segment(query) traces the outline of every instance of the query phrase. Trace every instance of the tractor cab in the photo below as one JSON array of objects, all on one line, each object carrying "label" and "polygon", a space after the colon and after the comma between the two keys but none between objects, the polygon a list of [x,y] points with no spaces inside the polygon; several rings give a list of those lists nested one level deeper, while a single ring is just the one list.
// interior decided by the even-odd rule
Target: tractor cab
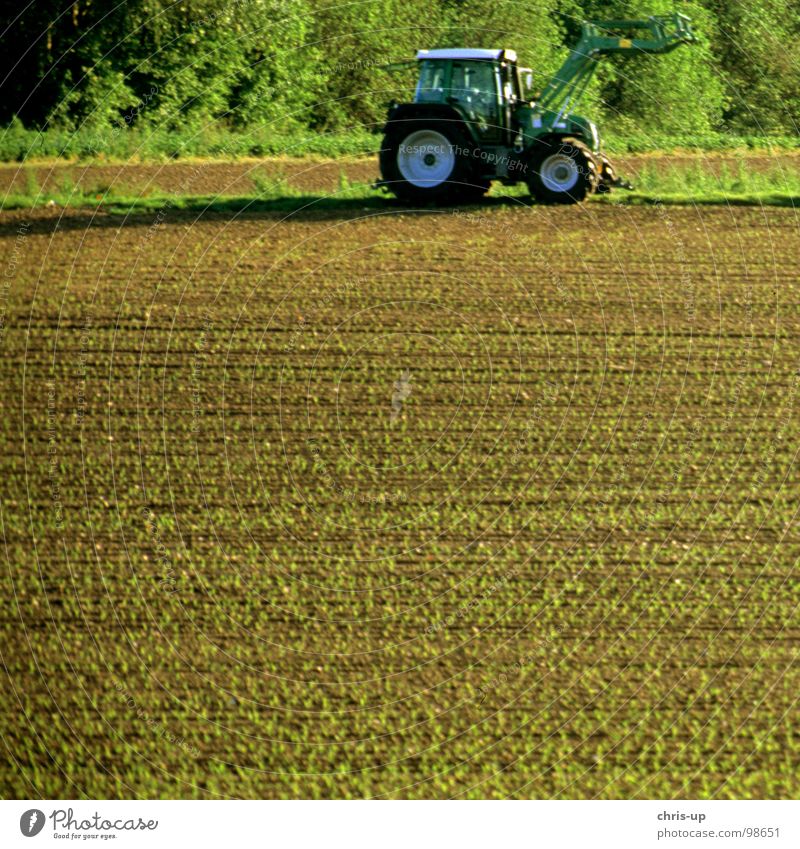
[{"label": "tractor cab", "polygon": [[413,102],[423,104],[446,104],[458,106],[471,125],[478,138],[485,142],[503,143],[509,141],[514,107],[523,100],[516,54],[512,49],[452,49],[424,50],[418,51],[419,78]]}]

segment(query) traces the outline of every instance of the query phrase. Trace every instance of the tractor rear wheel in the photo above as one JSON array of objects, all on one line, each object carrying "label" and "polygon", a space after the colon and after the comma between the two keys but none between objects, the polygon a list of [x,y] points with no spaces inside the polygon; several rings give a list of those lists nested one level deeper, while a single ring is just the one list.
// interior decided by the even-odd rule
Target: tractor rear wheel
[{"label": "tractor rear wheel", "polygon": [[380,155],[380,165],[383,184],[402,200],[418,202],[456,202],[484,194],[489,186],[474,179],[472,148],[464,136],[455,126],[445,121],[417,121],[398,122],[386,132]]},{"label": "tractor rear wheel", "polygon": [[599,181],[597,164],[590,149],[583,143],[573,138],[565,138],[541,146],[533,155],[530,161],[531,176],[528,185],[532,195],[540,202],[570,204],[580,202],[595,191]]}]

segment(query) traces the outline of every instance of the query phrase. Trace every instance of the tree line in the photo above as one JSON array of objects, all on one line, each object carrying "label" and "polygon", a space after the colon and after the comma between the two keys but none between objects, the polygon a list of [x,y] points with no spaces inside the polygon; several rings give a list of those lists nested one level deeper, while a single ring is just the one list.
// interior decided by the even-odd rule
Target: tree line
[{"label": "tree line", "polygon": [[618,57],[601,62],[581,112],[611,124],[617,132],[640,131],[705,135],[711,133],[794,135],[800,124],[800,58],[794,46],[800,34],[800,8],[795,0],[619,0],[357,0],[350,2],[311,0],[38,0],[27,5],[6,3],[0,15],[0,124],[16,120],[28,128],[89,129],[112,132],[152,126],[179,131],[211,125],[236,130],[271,127],[284,134],[294,128],[332,132],[381,127],[388,100],[410,98],[414,71],[390,75],[382,66],[412,58],[418,48],[447,46],[512,47],[541,84],[558,66],[578,36],[580,20],[625,17],[680,11],[691,16],[700,43],[659,57]]}]

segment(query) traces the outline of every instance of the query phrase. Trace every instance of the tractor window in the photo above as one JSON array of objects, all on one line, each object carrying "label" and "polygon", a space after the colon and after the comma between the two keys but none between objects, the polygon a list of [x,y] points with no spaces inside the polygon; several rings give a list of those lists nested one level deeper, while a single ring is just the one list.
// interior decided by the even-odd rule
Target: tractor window
[{"label": "tractor window", "polygon": [[464,106],[469,115],[478,125],[482,132],[492,133],[496,128],[499,120],[498,111],[498,85],[495,65],[491,62],[477,61],[469,62],[453,62],[451,86],[451,95]]},{"label": "tractor window", "polygon": [[444,85],[445,63],[436,61],[424,60],[420,64],[420,75],[415,97],[415,102],[444,102]]}]

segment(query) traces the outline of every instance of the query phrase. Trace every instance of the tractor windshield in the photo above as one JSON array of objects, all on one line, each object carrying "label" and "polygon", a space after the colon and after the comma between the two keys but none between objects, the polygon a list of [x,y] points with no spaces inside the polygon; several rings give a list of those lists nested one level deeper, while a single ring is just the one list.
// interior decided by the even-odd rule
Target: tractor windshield
[{"label": "tractor windshield", "polygon": [[483,61],[454,61],[450,89],[451,95],[465,110],[471,119],[475,122],[482,133],[491,133],[497,127],[499,120],[498,109],[499,93],[497,67],[494,63]]}]

